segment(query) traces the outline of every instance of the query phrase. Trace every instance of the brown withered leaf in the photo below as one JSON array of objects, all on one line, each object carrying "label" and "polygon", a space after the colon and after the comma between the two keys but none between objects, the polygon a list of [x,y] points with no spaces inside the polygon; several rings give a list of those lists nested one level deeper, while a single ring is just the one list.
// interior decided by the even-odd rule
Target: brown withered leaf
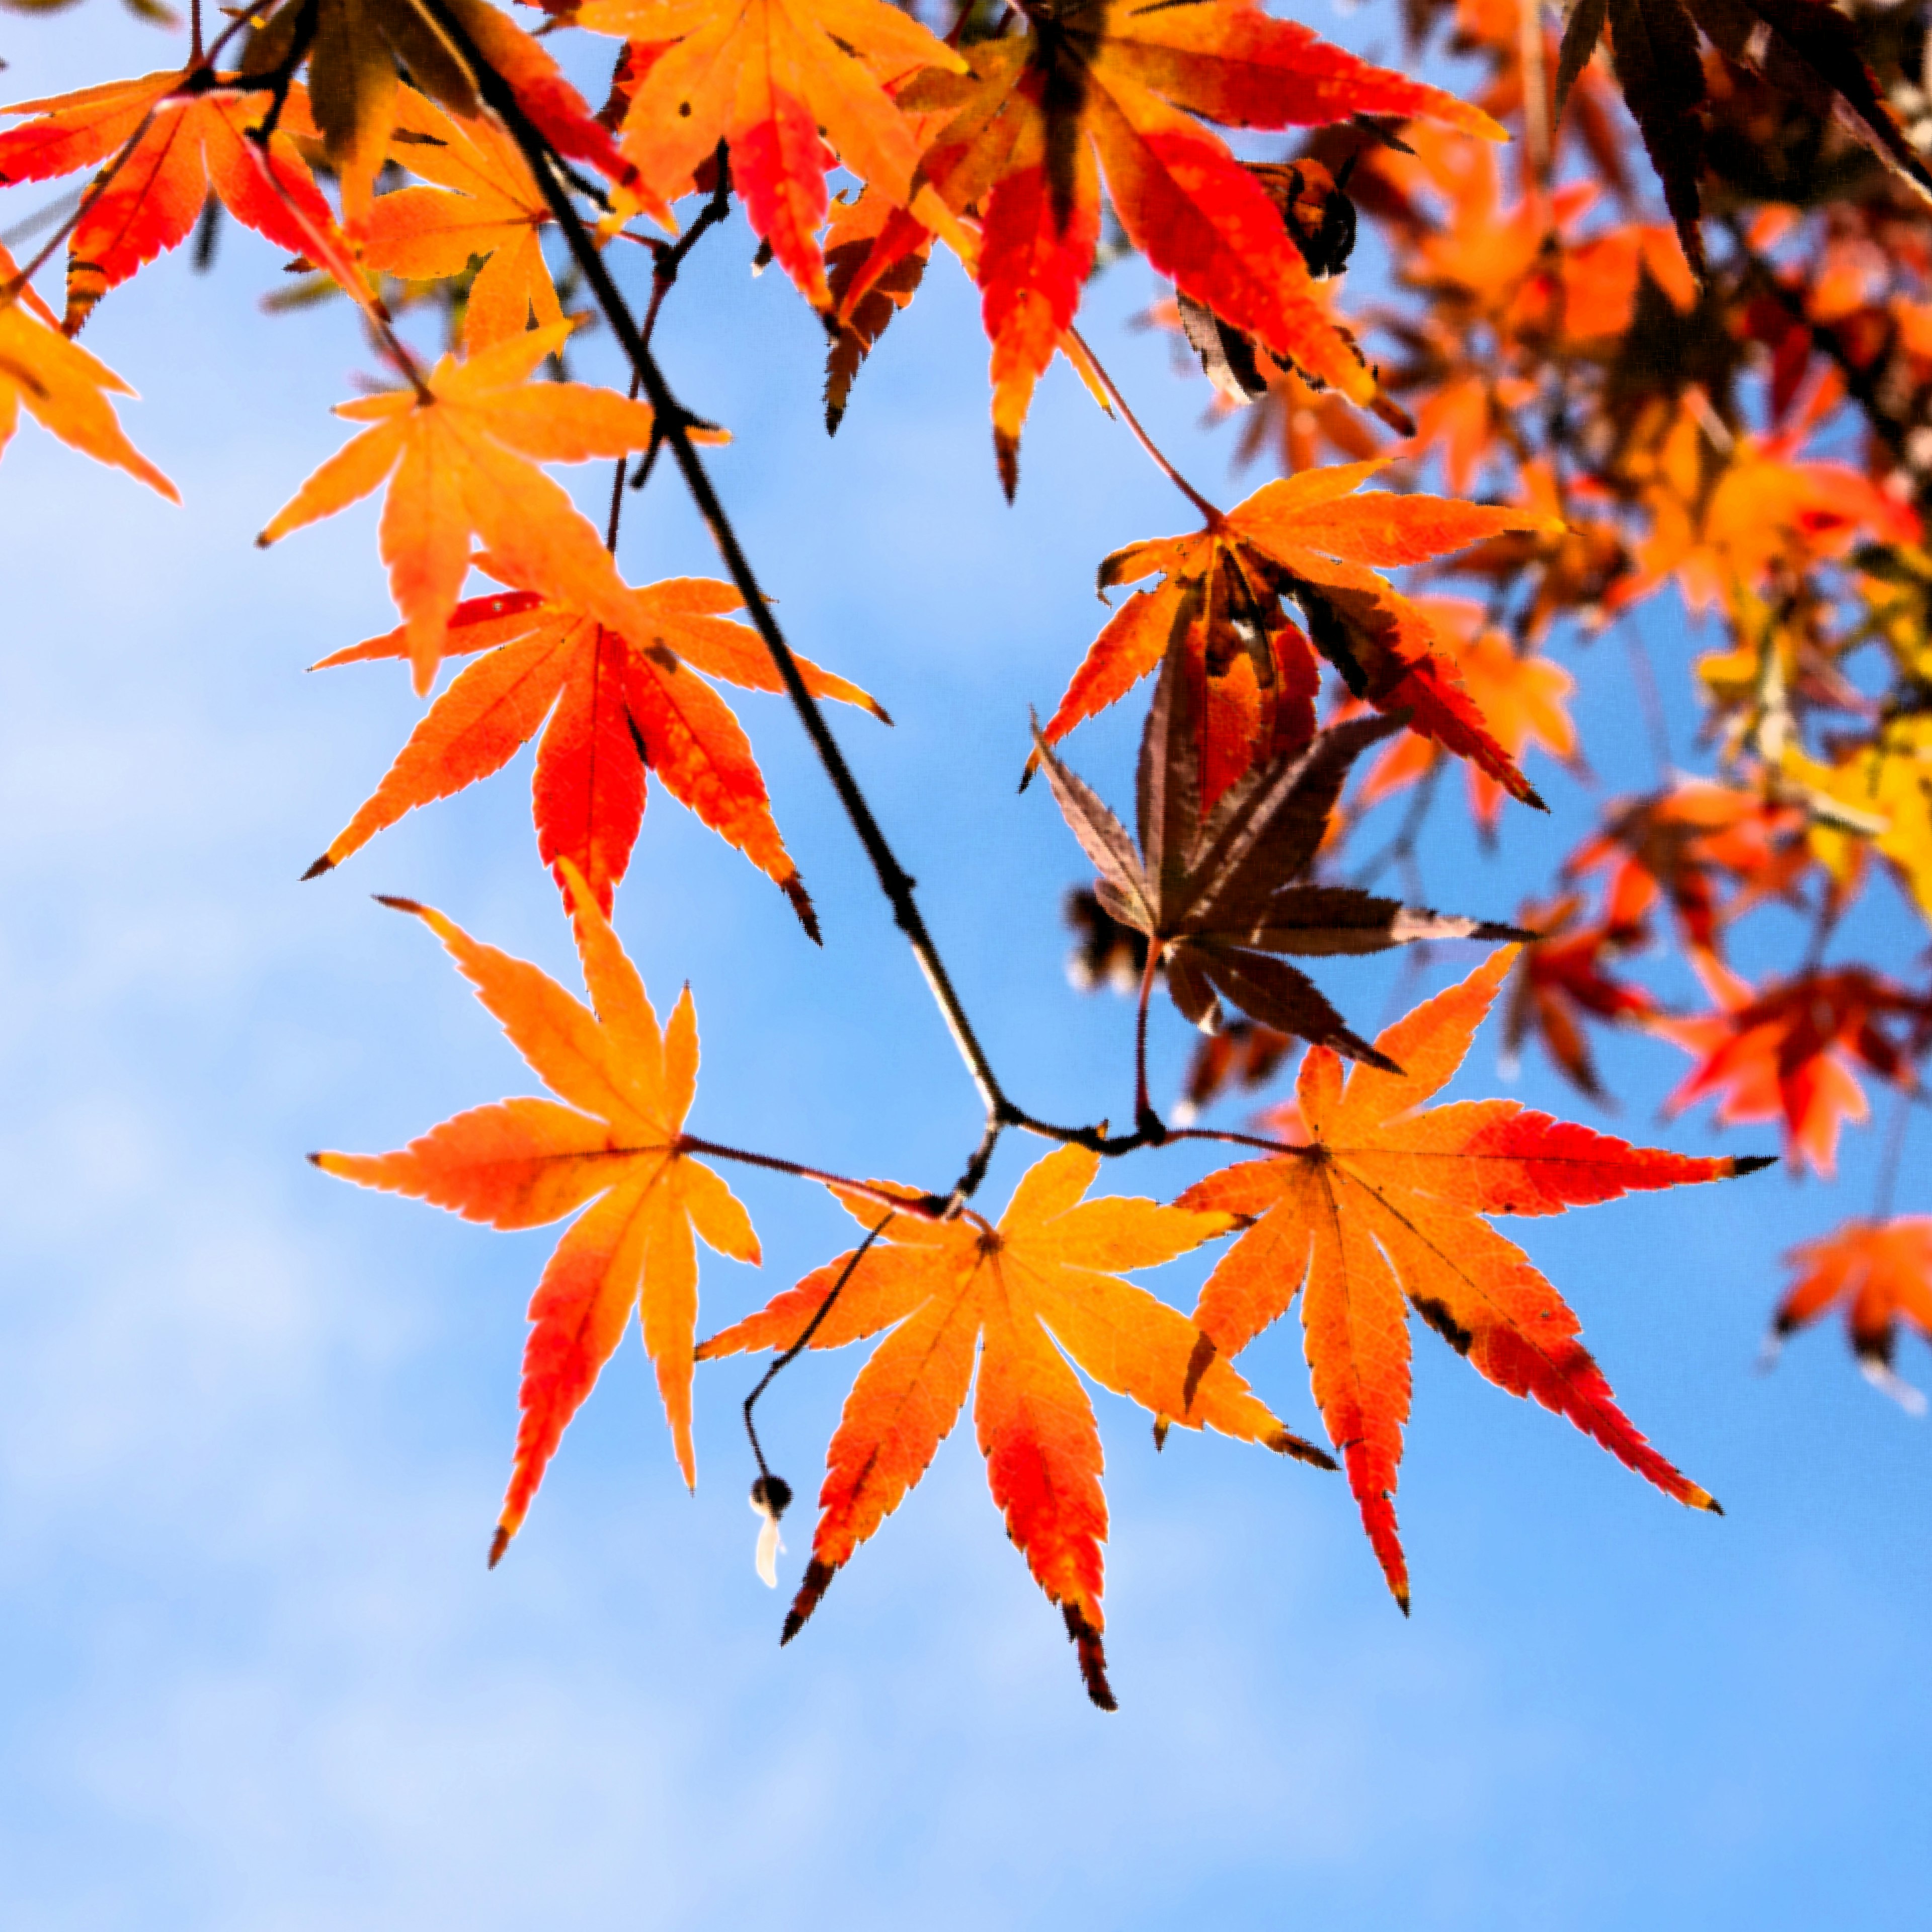
[{"label": "brown withered leaf", "polygon": [[1064,817],[1100,874],[1096,896],[1111,918],[1146,934],[1161,961],[1174,1004],[1188,1020],[1210,1032],[1220,1024],[1224,999],[1264,1025],[1384,1069],[1387,1060],[1352,1030],[1309,977],[1282,957],[1367,953],[1424,939],[1516,938],[1511,926],[1410,908],[1359,890],[1309,884],[1306,875],[1354,758],[1404,724],[1402,713],[1358,719],[1318,734],[1307,746],[1258,763],[1224,790],[1210,812],[1202,813],[1199,745],[1184,652],[1177,644],[1166,654],[1143,737],[1137,783],[1138,842],[1091,789],[1059,760],[1035,724],[1035,746]]}]

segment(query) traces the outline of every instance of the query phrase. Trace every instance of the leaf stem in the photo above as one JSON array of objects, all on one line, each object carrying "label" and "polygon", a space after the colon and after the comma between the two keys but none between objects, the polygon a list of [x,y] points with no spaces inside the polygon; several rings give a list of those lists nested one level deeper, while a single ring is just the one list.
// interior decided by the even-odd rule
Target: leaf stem
[{"label": "leaf stem", "polygon": [[928,1220],[940,1219],[946,1204],[944,1197],[931,1196],[911,1199],[898,1191],[776,1156],[765,1154],[681,1133],[676,1141],[676,1151],[740,1162],[834,1186],[902,1213]]},{"label": "leaf stem", "polygon": [[1900,1088],[1896,1094],[1874,1189],[1872,1220],[1882,1222],[1892,1216],[1897,1180],[1908,1127],[1913,1092],[1911,1088]]},{"label": "leaf stem", "polygon": [[1276,1155],[1308,1156],[1311,1150],[1306,1146],[1232,1131],[1190,1128],[1170,1130],[1166,1138],[1170,1141],[1205,1141],[1253,1148]]},{"label": "leaf stem", "polygon": [[1150,941],[1138,989],[1135,1026],[1136,1131],[1147,1136],[1152,1144],[1159,1144],[1166,1137],[1166,1128],[1151,1106],[1148,1090],[1146,1049],[1150,997],[1160,969],[1162,948]]},{"label": "leaf stem", "polygon": [[1211,526],[1218,526],[1223,520],[1222,512],[1187,481],[1155,442],[1132,410],[1119,386],[1077,328],[1070,326],[1066,332],[1081,350],[1127,428],[1155,464]]},{"label": "leaf stem", "polygon": [[769,1486],[773,1480],[757,1433],[753,1412],[758,1401],[777,1376],[803,1352],[832,1310],[844,1287],[874,1244],[889,1228],[898,1210],[888,1212],[868,1232],[848,1262],[832,1287],[794,1343],[771,1363],[742,1405],[744,1423],[762,1482]]}]

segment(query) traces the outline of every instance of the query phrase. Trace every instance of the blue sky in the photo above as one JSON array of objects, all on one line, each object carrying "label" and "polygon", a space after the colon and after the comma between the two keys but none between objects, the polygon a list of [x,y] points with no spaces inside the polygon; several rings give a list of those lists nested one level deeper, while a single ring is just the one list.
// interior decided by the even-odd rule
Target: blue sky
[{"label": "blue sky", "polygon": [[[700,1375],[698,1498],[685,1494],[634,1341],[573,1427],[510,1558],[483,1567],[512,1442],[523,1307],[552,1237],[496,1235],[316,1174],[307,1149],[383,1148],[528,1079],[430,938],[365,896],[403,891],[567,974],[568,936],[529,831],[526,765],[399,826],[328,879],[296,879],[376,779],[417,712],[398,668],[302,668],[392,621],[368,506],[260,554],[251,536],[343,434],[326,412],[368,365],[343,308],[264,317],[275,257],[231,228],[210,278],[173,257],[103,304],[87,340],[144,393],[124,420],[187,497],[181,512],[25,428],[0,467],[9,622],[0,698],[0,1924],[39,1931],[636,1927],[1149,1926],[1189,1918],[1315,1928],[1918,1925],[1931,1757],[1927,1431],[1865,1388],[1833,1336],[1801,1340],[1769,1378],[1750,1372],[1783,1248],[1867,1202],[1878,1135],[1849,1137],[1841,1189],[1760,1179],[1515,1228],[1569,1295],[1630,1413],[1730,1510],[1715,1522],[1664,1501],[1559,1421],[1488,1388],[1424,1333],[1401,1509],[1417,1586],[1412,1622],[1390,1605],[1340,1482],[1225,1443],[1175,1438],[1156,1460],[1142,1418],[1100,1396],[1114,1526],[1107,1600],[1118,1717],[1088,1707],[1058,1625],[1005,1541],[965,1430],[788,1650],[752,1566],[740,1362]],[[974,299],[944,267],[868,367],[836,442],[819,425],[816,328],[737,225],[706,243],[664,321],[664,358],[689,402],[738,431],[715,472],[798,646],[870,686],[900,722],[838,722],[996,1058],[1027,1105],[1065,1118],[1127,1110],[1126,1006],[1066,988],[1058,896],[1084,874],[1043,791],[1015,796],[1028,704],[1050,704],[1100,619],[1090,572],[1116,544],[1182,526],[1184,506],[1061,369],[1043,386],[1013,512],[994,481]],[[827,934],[814,952],[770,885],[656,792],[617,922],[660,999],[692,982],[706,1056],[693,1129],[854,1171],[943,1182],[977,1132],[974,1097],[782,704],[742,707]],[[1131,268],[1096,291],[1093,335],[1161,436],[1210,493],[1238,490],[1161,342],[1125,327],[1149,291]],[[1546,766],[1557,825],[1513,812],[1494,860],[1447,829],[1424,854],[1437,902],[1505,916],[1575,833],[1587,796]],[[706,1261],[706,1326],[720,1325],[844,1244],[844,1216],[808,1190],[754,1174],[739,1184],[766,1242],[763,1274]],[[155,36],[101,9],[5,29],[9,98],[160,64]],[[773,1460],[808,1495],[856,1357],[801,1363],[762,1412]],[[1622,652],[1572,649],[1591,756],[1612,790],[1648,772]],[[631,502],[621,559],[634,578],[714,568],[668,476]],[[1654,1120],[1681,1055],[1643,1044],[1612,1058],[1627,1130],[1695,1152],[1716,1146],[1702,1119]],[[1317,1427],[1295,1340],[1277,1331],[1244,1365],[1292,1424]],[[1130,770],[1130,718],[1075,740],[1078,766],[1118,798]],[[1386,1017],[1394,975],[1372,966],[1324,976],[1358,1024]],[[1200,1170],[1172,1156],[1110,1170],[1111,1187],[1165,1192]],[[1673,692],[1694,640],[1660,615],[1648,642]],[[1171,1017],[1157,1034],[1158,1079],[1171,1092],[1187,1042]],[[1923,1132],[1909,1146],[1900,1206],[1925,1210]],[[1486,1037],[1456,1090],[1504,1091]],[[1575,1111],[1534,1061],[1510,1091]],[[987,1191],[996,1206],[1034,1150],[1006,1147]],[[1918,938],[1882,904],[1874,930],[1898,958]],[[1184,1306],[1206,1264],[1157,1278]],[[809,1532],[790,1521],[789,1588]]]}]

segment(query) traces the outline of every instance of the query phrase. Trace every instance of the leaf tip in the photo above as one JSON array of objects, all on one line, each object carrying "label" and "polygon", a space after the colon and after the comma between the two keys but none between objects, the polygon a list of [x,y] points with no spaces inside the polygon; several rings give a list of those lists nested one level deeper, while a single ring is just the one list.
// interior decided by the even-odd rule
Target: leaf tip
[{"label": "leaf tip", "polygon": [[996,461],[1003,492],[1010,506],[1016,500],[1018,477],[1018,437],[996,428],[994,436]]},{"label": "leaf tip", "polygon": [[1283,1427],[1264,1439],[1266,1446],[1276,1453],[1287,1456],[1322,1469],[1333,1472],[1340,1467],[1331,1454]]},{"label": "leaf tip", "polygon": [[300,882],[307,882],[334,869],[335,861],[326,852],[310,864],[302,874]]},{"label": "leaf tip", "polygon": [[1171,1419],[1165,1415],[1156,1417],[1153,1424],[1152,1431],[1154,1449],[1157,1454],[1162,1450],[1171,1426]]},{"label": "leaf tip", "polygon": [[816,945],[823,946],[822,934],[814,905],[795,869],[788,878],[778,882],[800,922],[808,938]]},{"label": "leaf tip", "polygon": [[1082,1675],[1090,1700],[1099,1708],[1112,1712],[1118,1706],[1107,1678],[1103,1641],[1100,1632],[1076,1606],[1070,1604],[1061,1606],[1069,1637],[1075,1644]]},{"label": "leaf tip", "polygon": [[418,916],[424,916],[428,909],[418,902],[403,896],[384,894],[372,895],[376,902],[390,909]]},{"label": "leaf tip", "polygon": [[493,1570],[498,1565],[511,1540],[511,1530],[500,1523],[494,1532],[488,1556],[488,1568]]},{"label": "leaf tip", "polygon": [[1760,1172],[1777,1164],[1778,1157],[1774,1156],[1744,1156],[1732,1157],[1730,1178],[1740,1178]]},{"label": "leaf tip", "polygon": [[1202,1378],[1219,1353],[1214,1339],[1204,1331],[1198,1334],[1184,1376],[1183,1394],[1183,1410],[1190,1409]]},{"label": "leaf tip", "polygon": [[784,1620],[780,1637],[781,1647],[788,1644],[800,1631],[818,1606],[835,1574],[834,1568],[814,1556],[809,1562],[796,1598]]}]

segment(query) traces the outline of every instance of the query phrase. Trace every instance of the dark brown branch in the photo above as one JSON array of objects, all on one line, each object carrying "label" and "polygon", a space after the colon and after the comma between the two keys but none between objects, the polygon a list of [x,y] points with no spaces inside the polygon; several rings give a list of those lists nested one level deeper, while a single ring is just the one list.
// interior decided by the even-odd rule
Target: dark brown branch
[{"label": "dark brown branch", "polygon": [[676,1144],[678,1151],[749,1165],[834,1186],[892,1209],[922,1219],[938,1219],[948,1208],[947,1197],[930,1195],[910,1199],[896,1190],[786,1159],[712,1142],[696,1136],[680,1134]]},{"label": "dark brown branch", "polygon": [[531,169],[581,272],[642,385],[663,430],[663,442],[676,465],[845,812],[872,863],[880,888],[931,988],[992,1120],[1019,1125],[1024,1118],[1006,1095],[956,990],[914,898],[913,880],[898,862],[799,668],[690,437],[691,417],[674,395],[570,197],[551,146],[526,116],[511,86],[484,58],[446,0],[420,0],[424,11],[470,68],[478,94],[516,142]]}]

